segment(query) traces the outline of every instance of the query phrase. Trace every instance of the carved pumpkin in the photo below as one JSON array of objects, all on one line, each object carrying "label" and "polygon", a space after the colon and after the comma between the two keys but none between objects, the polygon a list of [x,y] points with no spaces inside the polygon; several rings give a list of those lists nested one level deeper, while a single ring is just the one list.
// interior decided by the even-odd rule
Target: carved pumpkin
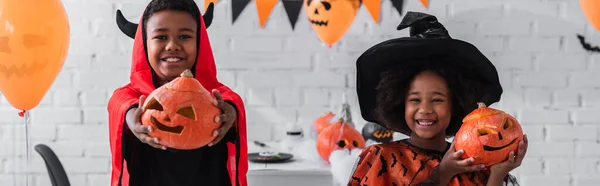
[{"label": "carved pumpkin", "polygon": [[342,38],[343,36],[352,25],[360,6],[359,0],[305,0],[304,6],[310,23],[320,39],[322,41],[330,46]]},{"label": "carved pumpkin", "polygon": [[465,154],[460,158],[465,159],[472,156],[475,160],[472,164],[482,164],[489,166],[505,161],[508,158],[510,151],[516,152],[520,141],[523,140],[523,132],[519,122],[512,116],[500,110],[487,107],[484,103],[478,103],[479,107],[470,113],[463,119],[463,123],[456,135],[454,141],[456,150],[464,149]]},{"label": "carved pumpkin", "polygon": [[344,119],[340,119],[339,122],[333,124],[325,128],[319,133],[316,146],[320,156],[326,161],[329,161],[329,157],[332,151],[340,149],[346,149],[351,150],[355,148],[363,149],[365,146],[365,141],[359,131],[347,123],[346,123]]},{"label": "carved pumpkin", "polygon": [[70,39],[70,27],[68,17],[61,1],[57,0],[31,1],[0,0],[0,90],[11,105],[21,110],[30,110],[39,104],[57,77],[63,66],[68,52]]},{"label": "carved pumpkin", "polygon": [[142,116],[142,124],[151,126],[155,129],[147,135],[157,137],[162,145],[175,149],[184,150],[196,149],[204,146],[210,142],[215,138],[212,134],[214,130],[220,127],[219,123],[215,122],[215,118],[221,113],[220,109],[212,104],[215,100],[213,96],[195,79],[190,70],[185,70],[179,77],[153,91],[144,102],[145,111]]},{"label": "carved pumpkin", "polygon": [[327,127],[332,124],[332,119],[336,116],[331,112],[327,112],[316,120],[315,119],[314,126],[315,130],[317,134],[320,133],[321,130]]},{"label": "carved pumpkin", "polygon": [[372,122],[368,122],[362,129],[362,135],[365,140],[372,140],[379,143],[387,143],[392,141],[393,139],[394,131],[386,128],[378,124]]}]

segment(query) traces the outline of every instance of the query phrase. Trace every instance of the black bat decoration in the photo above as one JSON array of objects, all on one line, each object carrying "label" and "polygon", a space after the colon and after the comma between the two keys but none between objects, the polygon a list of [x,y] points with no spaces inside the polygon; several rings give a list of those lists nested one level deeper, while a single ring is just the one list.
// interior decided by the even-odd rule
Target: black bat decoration
[{"label": "black bat decoration", "polygon": [[577,34],[577,36],[581,44],[584,49],[590,52],[600,52],[600,47],[598,46],[593,46],[589,43],[586,42],[584,36],[582,35]]}]

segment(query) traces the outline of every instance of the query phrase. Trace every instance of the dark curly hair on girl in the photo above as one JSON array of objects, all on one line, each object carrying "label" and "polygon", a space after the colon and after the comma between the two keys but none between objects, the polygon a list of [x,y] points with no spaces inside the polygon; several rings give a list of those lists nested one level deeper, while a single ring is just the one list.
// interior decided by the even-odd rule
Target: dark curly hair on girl
[{"label": "dark curly hair on girl", "polygon": [[450,123],[445,132],[447,138],[454,136],[462,124],[462,119],[469,113],[478,107],[477,103],[483,96],[483,83],[478,81],[479,77],[471,76],[467,67],[462,68],[447,64],[457,63],[454,60],[463,60],[444,56],[432,56],[427,58],[414,59],[409,66],[394,67],[381,74],[381,79],[377,87],[377,106],[374,115],[381,124],[390,129],[395,130],[409,136],[412,132],[406,123],[404,115],[407,92],[415,76],[424,71],[431,71],[439,75],[445,79],[450,93],[452,106],[452,114]]}]

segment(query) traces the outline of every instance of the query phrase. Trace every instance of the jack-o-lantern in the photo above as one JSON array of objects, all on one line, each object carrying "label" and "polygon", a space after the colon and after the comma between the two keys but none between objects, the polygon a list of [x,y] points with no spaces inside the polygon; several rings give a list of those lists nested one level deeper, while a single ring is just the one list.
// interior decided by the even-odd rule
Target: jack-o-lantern
[{"label": "jack-o-lantern", "polygon": [[60,0],[45,0],[41,1],[27,0],[0,0],[0,89],[10,104],[19,109],[30,110],[39,104],[54,81],[62,68],[69,48],[70,30],[68,17]]},{"label": "jack-o-lantern", "polygon": [[214,105],[215,98],[195,79],[190,70],[185,70],[179,77],[153,91],[144,102],[144,106],[145,110],[142,116],[142,124],[151,126],[155,129],[147,135],[159,138],[161,144],[167,147],[175,149],[184,150],[196,149],[204,146],[216,138],[212,135],[214,130],[220,127],[219,123],[215,122],[215,118],[222,113],[220,109]]},{"label": "jack-o-lantern", "polygon": [[371,122],[369,122],[363,127],[361,132],[364,139],[367,140],[372,140],[378,143],[387,143],[392,141],[393,139],[394,131],[386,128],[378,124]]},{"label": "jack-o-lantern", "polygon": [[465,154],[460,158],[465,159],[469,157],[473,157],[475,161],[471,164],[482,164],[489,166],[505,161],[508,158],[510,151],[514,151],[516,156],[519,142],[523,140],[523,132],[519,122],[512,116],[503,111],[497,109],[486,107],[485,103],[478,103],[479,107],[467,115],[463,120],[463,124],[455,136],[455,150],[463,149]]},{"label": "jack-o-lantern", "polygon": [[360,0],[305,0],[304,4],[307,16],[310,23],[320,39],[322,41],[330,46],[342,38],[343,36],[352,25],[360,6]]},{"label": "jack-o-lantern", "polygon": [[318,135],[317,142],[316,146],[320,156],[326,161],[329,161],[329,157],[331,153],[335,150],[342,149],[346,149],[351,150],[357,148],[362,150],[365,146],[365,141],[360,132],[350,125],[344,119],[340,119],[338,122],[331,125],[323,129]]}]

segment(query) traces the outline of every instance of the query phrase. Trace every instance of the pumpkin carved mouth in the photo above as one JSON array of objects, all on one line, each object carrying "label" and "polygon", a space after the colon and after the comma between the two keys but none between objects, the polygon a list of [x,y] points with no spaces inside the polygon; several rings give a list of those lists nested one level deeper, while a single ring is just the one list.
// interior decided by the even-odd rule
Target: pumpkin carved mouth
[{"label": "pumpkin carved mouth", "polygon": [[158,121],[155,117],[151,116],[151,121],[154,126],[159,129],[159,130],[168,132],[177,134],[181,134],[184,128],[183,126],[178,126],[170,127],[163,124]]},{"label": "pumpkin carved mouth", "polygon": [[314,24],[320,26],[326,26],[328,25],[328,21],[321,21],[309,19],[309,22],[310,20],[311,24]]},{"label": "pumpkin carved mouth", "polygon": [[503,146],[499,147],[493,147],[484,145],[484,147],[483,145],[484,151],[495,151],[503,149],[511,145],[516,142],[517,139],[513,139],[511,142]]}]

